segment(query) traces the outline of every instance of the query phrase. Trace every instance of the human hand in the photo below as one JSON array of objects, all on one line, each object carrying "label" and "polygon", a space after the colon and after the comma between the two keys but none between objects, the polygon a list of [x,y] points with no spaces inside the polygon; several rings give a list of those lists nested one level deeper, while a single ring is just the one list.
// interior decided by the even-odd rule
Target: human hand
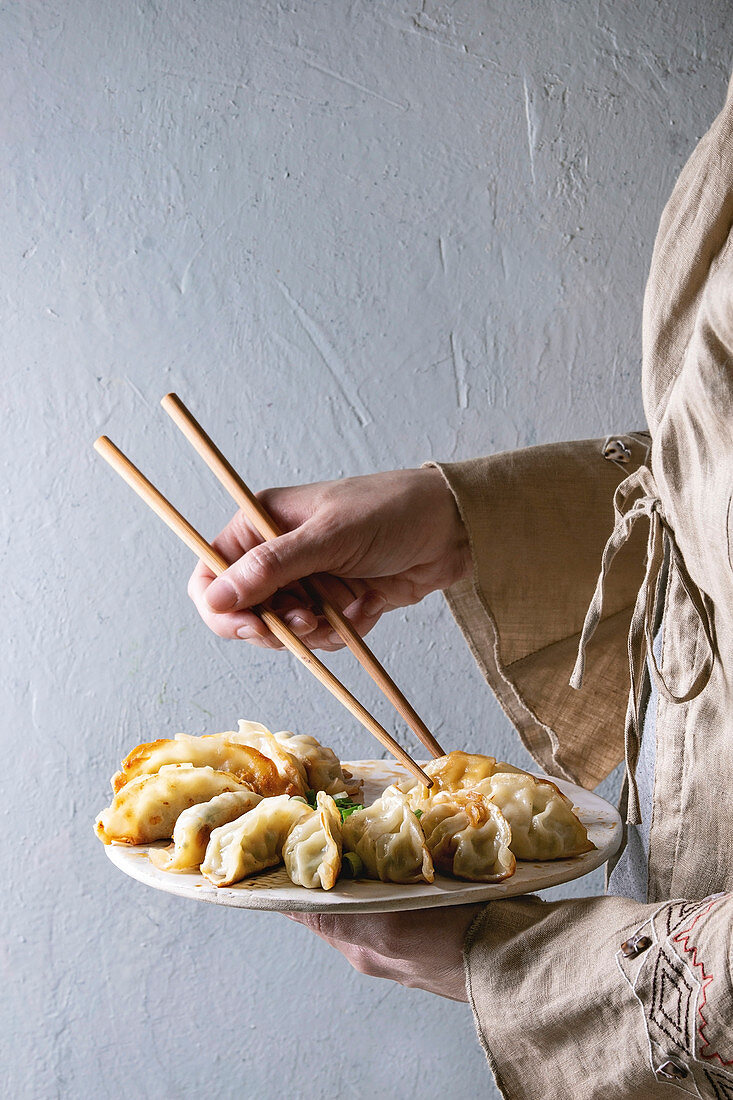
[{"label": "human hand", "polygon": [[239,638],[270,648],[283,648],[249,607],[267,601],[311,649],[336,650],[344,645],[323,617],[315,614],[299,580],[315,573],[327,573],[330,595],[361,635],[366,634],[386,611],[416,603],[433,590],[447,587],[470,572],[469,540],[452,495],[438,469],[426,468],[390,472],[309,485],[272,489],[258,495],[260,500],[286,534],[264,543],[239,511],[212,544],[232,565],[219,579],[200,561],[190,579],[188,591],[205,623],[220,637]]},{"label": "human hand", "polygon": [[404,912],[349,915],[340,916],[299,912],[285,914],[291,919],[304,925],[338,950],[357,971],[372,976],[386,978],[406,986],[420,988],[455,1001],[467,1001],[463,965],[463,944],[469,928],[484,905],[478,904]]}]

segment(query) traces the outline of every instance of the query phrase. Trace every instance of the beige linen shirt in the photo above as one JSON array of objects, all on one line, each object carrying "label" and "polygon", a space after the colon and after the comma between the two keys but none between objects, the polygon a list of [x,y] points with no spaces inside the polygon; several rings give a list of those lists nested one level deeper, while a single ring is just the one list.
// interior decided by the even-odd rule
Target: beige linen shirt
[{"label": "beige linen shirt", "polygon": [[[549,903],[531,897],[488,904],[470,931],[465,951],[468,992],[482,1043],[503,1095],[514,1100],[646,1100],[687,1095],[733,1099],[733,500],[733,83],[725,107],[686,165],[661,219],[644,306],[643,394],[652,443],[644,433],[621,435],[617,442],[591,441],[542,447],[442,467],[470,536],[474,574],[445,595],[488,681],[535,759],[548,772],[593,787],[626,756],[631,782],[629,820],[639,820],[632,785],[640,735],[635,714],[639,672],[651,651],[650,611],[663,599],[664,627],[657,682],[656,755],[646,901],[608,896]],[[618,550],[582,634],[605,545]],[[587,647],[582,691],[569,686],[581,638]],[[664,546],[670,559],[663,591],[656,592]]]}]

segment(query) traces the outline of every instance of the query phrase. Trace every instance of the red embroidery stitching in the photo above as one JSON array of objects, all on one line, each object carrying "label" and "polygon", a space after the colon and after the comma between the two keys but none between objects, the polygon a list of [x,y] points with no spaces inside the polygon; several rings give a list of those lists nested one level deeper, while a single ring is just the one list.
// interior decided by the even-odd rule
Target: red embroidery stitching
[{"label": "red embroidery stitching", "polygon": [[701,988],[701,998],[698,1007],[698,1012],[701,1022],[698,1027],[698,1034],[701,1042],[700,1057],[708,1060],[717,1059],[723,1067],[733,1065],[733,1059],[726,1060],[716,1051],[707,1054],[703,1048],[709,1047],[710,1043],[704,1033],[707,1022],[703,1013],[703,1009],[707,999],[707,989],[714,979],[714,974],[705,972],[704,965],[697,957],[697,947],[689,944],[689,937],[695,925],[700,918],[708,913],[717,902],[724,899],[718,898],[710,902],[705,909],[697,913],[688,928],[681,931],[673,937],[673,942],[681,944],[687,954],[691,956],[693,968],[698,967],[702,975]]}]

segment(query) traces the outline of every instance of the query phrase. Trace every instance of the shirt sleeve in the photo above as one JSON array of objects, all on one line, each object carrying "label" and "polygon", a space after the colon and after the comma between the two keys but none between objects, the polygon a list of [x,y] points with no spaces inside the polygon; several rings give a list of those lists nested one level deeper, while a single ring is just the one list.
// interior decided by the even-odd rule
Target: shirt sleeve
[{"label": "shirt sleeve", "polygon": [[632,610],[643,574],[645,547],[643,533],[635,531],[615,561],[606,589],[603,618],[594,635],[582,694],[569,687],[583,622],[597,580],[603,547],[614,525],[613,494],[620,481],[648,459],[649,436],[641,431],[607,439],[540,446],[457,463],[436,464],[447,481],[469,535],[474,574],[445,591],[446,599],[483,673],[531,754],[546,771],[589,787],[597,785],[623,758],[623,730],[629,687],[626,641]]},{"label": "shirt sleeve", "polygon": [[468,992],[480,1040],[505,1100],[664,1100],[681,1094],[723,1100],[733,1099],[733,894],[725,893],[697,901],[678,900],[650,905],[623,898],[601,897],[545,903],[533,896],[490,903],[479,915],[466,940],[465,959]]}]

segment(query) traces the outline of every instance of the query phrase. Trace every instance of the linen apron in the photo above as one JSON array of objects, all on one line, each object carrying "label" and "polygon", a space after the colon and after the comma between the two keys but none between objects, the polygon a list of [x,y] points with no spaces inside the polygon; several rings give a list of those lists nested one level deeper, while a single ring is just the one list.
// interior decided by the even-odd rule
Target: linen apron
[{"label": "linen apron", "polygon": [[465,951],[467,986],[480,1038],[502,1094],[512,1100],[654,1100],[681,1095],[733,1098],[733,495],[733,100],[730,87],[726,105],[687,163],[661,218],[644,305],[642,386],[649,431],[541,447],[464,462],[439,465],[454,495],[470,539],[475,572],[445,596],[488,682],[534,758],[548,772],[593,788],[626,756],[628,829],[644,842],[633,858],[647,862],[635,896],[608,896],[548,903],[532,897],[493,902],[483,910],[468,935]]}]

